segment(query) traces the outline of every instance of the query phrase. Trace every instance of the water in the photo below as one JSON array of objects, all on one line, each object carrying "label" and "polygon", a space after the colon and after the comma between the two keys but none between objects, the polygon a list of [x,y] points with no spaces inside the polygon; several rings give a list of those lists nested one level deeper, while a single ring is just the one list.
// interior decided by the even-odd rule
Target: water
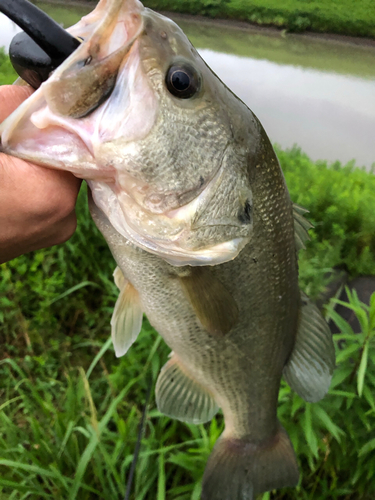
[{"label": "water", "polygon": [[277,143],[284,147],[292,147],[295,143],[313,159],[339,160],[345,163],[355,158],[357,165],[370,166],[375,160],[374,132],[375,128],[375,43],[371,46],[357,45],[331,40],[294,35],[283,36],[279,33],[272,32],[268,33],[230,28],[226,24],[211,26],[204,22],[189,23],[179,22],[195,45],[200,48],[200,53],[213,70],[219,75],[232,91],[240,97],[260,119],[272,142]]},{"label": "water", "polygon": [[[290,65],[282,65],[265,60],[259,60],[217,53],[203,48],[201,55],[216,73],[224,76],[224,80],[228,87],[244,101],[260,119],[272,142],[276,142],[285,147],[290,147],[296,143],[313,159],[340,160],[346,162],[355,157],[358,164],[370,165],[375,159],[374,133],[375,129],[375,82],[353,77],[318,71]],[[241,77],[242,72],[246,77]]]},{"label": "water", "polygon": [[[367,46],[295,35],[284,36],[280,33],[234,28],[227,24],[175,18],[206,61],[217,74],[256,114],[265,128],[272,142],[287,148],[297,144],[313,159],[339,160],[344,163],[354,158],[357,165],[369,167],[375,160],[374,132],[375,128],[375,44]],[[92,8],[62,7],[46,4],[37,4],[44,10],[66,26],[75,22]],[[16,32],[15,25],[1,15],[0,20],[0,45],[7,45]]]},{"label": "water", "polygon": [[16,24],[11,21],[5,16],[2,14],[0,14],[0,46],[5,48],[7,52],[11,40],[17,33],[21,31]]}]

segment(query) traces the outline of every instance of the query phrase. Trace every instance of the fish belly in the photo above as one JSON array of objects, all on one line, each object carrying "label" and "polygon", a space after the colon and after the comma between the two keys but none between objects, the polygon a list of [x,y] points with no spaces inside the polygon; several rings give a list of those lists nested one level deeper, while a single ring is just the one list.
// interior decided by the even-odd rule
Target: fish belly
[{"label": "fish belly", "polygon": [[[143,308],[150,322],[162,336],[174,353],[167,366],[172,363],[173,378],[188,380],[206,391],[224,412],[225,430],[215,445],[205,470],[201,500],[253,500],[257,494],[277,488],[297,485],[299,474],[294,452],[288,436],[277,420],[277,400],[281,374],[294,343],[293,309],[290,294],[281,295],[277,285],[267,286],[267,280],[260,283],[258,274],[262,272],[263,256],[258,251],[255,259],[251,247],[245,248],[234,262],[216,266],[213,270],[233,295],[239,306],[239,322],[227,335],[220,338],[210,335],[202,328],[184,294],[176,274],[176,269],[161,259],[134,246],[115,231],[101,211],[91,203],[91,212],[98,227],[105,237],[116,261],[122,272],[139,293]],[[210,419],[215,412],[206,397],[206,411],[200,412]],[[182,401],[177,411],[182,407],[187,410]],[[176,416],[176,407],[171,415]]]},{"label": "fish belly", "polygon": [[267,267],[267,256],[257,252],[257,258],[253,257],[254,251],[251,245],[244,249],[234,262],[212,267],[210,271],[223,283],[239,306],[239,318],[237,323],[227,335],[219,337],[210,334],[202,327],[177,278],[180,269],[170,265],[158,257],[136,247],[115,231],[104,215],[95,205],[91,204],[91,211],[96,223],[106,239],[117,263],[124,275],[132,284],[139,294],[143,309],[151,323],[164,339],[186,374],[207,389],[225,415],[226,429],[233,437],[254,436],[258,439],[265,439],[276,432],[277,424],[276,411],[278,390],[283,367],[292,349],[294,340],[290,317],[291,302],[280,297],[270,284],[265,283],[262,267]]}]

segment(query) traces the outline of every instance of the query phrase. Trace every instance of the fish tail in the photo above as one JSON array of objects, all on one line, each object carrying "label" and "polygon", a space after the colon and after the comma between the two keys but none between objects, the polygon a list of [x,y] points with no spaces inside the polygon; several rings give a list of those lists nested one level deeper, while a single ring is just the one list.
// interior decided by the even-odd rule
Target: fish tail
[{"label": "fish tail", "polygon": [[222,436],[217,442],[208,461],[204,475],[201,500],[254,500],[257,494],[279,488],[298,485],[299,473],[293,448],[286,432],[279,423],[279,428],[276,434],[267,440],[260,443],[250,441],[246,439],[231,438],[230,436]]}]

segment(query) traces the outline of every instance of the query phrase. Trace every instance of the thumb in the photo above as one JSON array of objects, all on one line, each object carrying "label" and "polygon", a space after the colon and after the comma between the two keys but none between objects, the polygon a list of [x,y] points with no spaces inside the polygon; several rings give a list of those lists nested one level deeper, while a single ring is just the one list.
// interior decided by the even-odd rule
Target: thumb
[{"label": "thumb", "polygon": [[0,87],[0,123],[6,119],[19,105],[31,95],[35,91],[29,86],[9,85],[5,85]]}]

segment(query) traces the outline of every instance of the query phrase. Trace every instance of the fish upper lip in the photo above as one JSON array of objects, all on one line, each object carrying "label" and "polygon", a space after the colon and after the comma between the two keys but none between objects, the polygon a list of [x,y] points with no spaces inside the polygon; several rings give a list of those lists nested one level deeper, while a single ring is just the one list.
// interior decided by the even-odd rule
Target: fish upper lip
[{"label": "fish upper lip", "polygon": [[[71,70],[75,71],[74,65],[85,60],[92,55],[91,52],[100,60],[113,53],[119,50],[123,50],[123,45],[129,45],[128,55],[134,43],[143,29],[144,22],[143,15],[144,8],[142,4],[135,0],[129,0],[112,2],[108,11],[107,1],[101,0],[94,10],[82,19],[75,25],[67,29],[67,32],[74,37],[83,37],[83,41],[73,53],[54,71],[43,85],[47,85],[51,82],[55,81]],[[27,110],[40,98],[42,89],[40,88],[15,110],[0,126],[0,135],[2,135],[3,149],[6,152],[6,144],[14,129],[27,113]],[[116,26],[124,23],[126,27],[123,34],[119,34],[119,43],[113,47],[109,44],[107,52],[99,54],[99,48],[98,37],[103,36],[103,30],[110,28],[110,36],[105,36],[104,40],[108,41]],[[118,18],[120,17],[120,21],[115,24],[113,19],[109,19],[109,11]],[[129,20],[129,26],[126,26],[126,20]],[[88,151],[92,152],[89,146]]]}]

